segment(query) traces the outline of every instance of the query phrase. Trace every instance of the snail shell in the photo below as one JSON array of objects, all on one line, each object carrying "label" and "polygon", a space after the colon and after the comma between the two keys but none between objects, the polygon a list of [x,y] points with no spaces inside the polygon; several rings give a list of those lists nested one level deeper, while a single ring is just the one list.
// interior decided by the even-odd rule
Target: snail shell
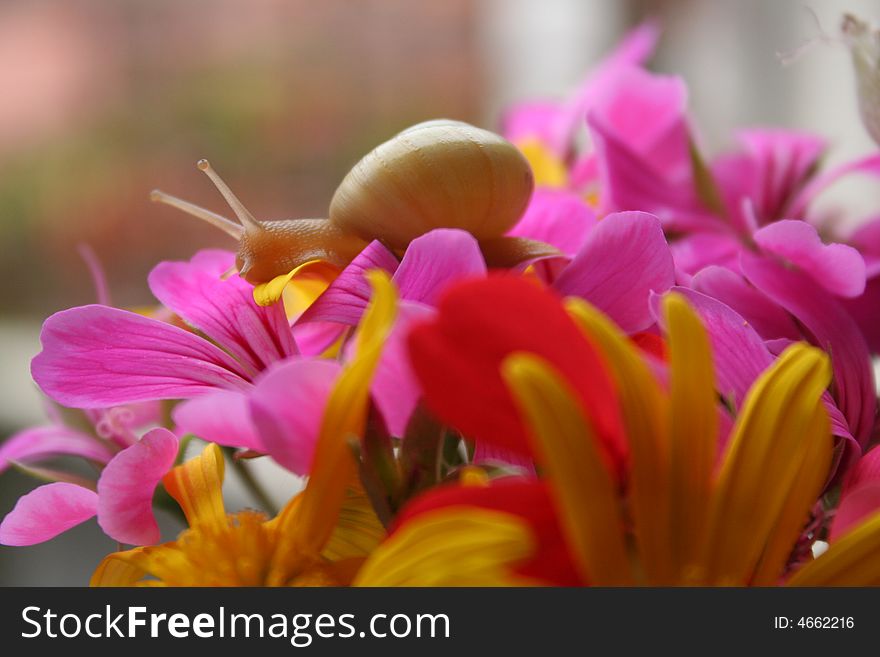
[{"label": "snail shell", "polygon": [[434,120],[415,125],[377,147],[356,164],[339,186],[330,204],[329,218],[336,228],[366,240],[379,239],[391,248],[402,249],[415,238],[436,228],[458,228],[468,231],[479,240],[502,237],[515,224],[525,211],[534,186],[531,168],[519,150],[500,136],[462,122],[447,120]]}]

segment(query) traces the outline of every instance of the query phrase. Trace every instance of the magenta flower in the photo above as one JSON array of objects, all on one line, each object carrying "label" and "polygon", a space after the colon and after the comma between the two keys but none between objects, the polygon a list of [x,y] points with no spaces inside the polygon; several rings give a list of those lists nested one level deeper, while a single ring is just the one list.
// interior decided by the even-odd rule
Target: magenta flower
[{"label": "magenta flower", "polygon": [[830,533],[830,540],[834,540],[880,509],[880,447],[875,447],[862,457],[858,463],[849,473],[842,486],[840,502],[835,514]]},{"label": "magenta flower", "polygon": [[32,375],[45,394],[66,406],[84,408],[104,407],[145,400],[189,398],[215,389],[242,390],[250,388],[255,375],[274,362],[294,355],[298,352],[282,306],[259,307],[253,301],[250,286],[240,279],[221,280],[221,275],[232,266],[234,255],[221,251],[201,251],[189,262],[164,262],[149,274],[150,289],[163,304],[209,339],[179,327],[125,310],[96,305],[80,307],[60,312],[46,320],[41,336],[43,349],[32,362]]},{"label": "magenta flower", "polygon": [[507,110],[502,119],[502,132],[506,138],[517,144],[536,142],[540,144],[561,161],[571,160],[577,131],[581,130],[587,113],[603,93],[607,85],[613,82],[622,70],[641,65],[652,55],[661,31],[654,23],[648,22],[637,27],[627,34],[610,54],[606,56],[584,80],[572,96],[563,101],[533,101],[516,104]]},{"label": "magenta flower", "polygon": [[[155,401],[106,409],[67,410],[67,414],[78,414],[82,416],[77,429],[65,424],[60,413],[53,406],[47,406],[52,423],[26,429],[13,435],[0,446],[0,473],[12,464],[39,478],[54,482],[38,488],[21,498],[0,529],[0,543],[15,545],[31,544],[47,540],[96,515],[106,533],[119,541],[136,542],[127,540],[134,537],[155,542],[159,538],[154,521],[141,523],[140,529],[125,526],[120,520],[120,514],[138,512],[142,518],[152,518],[151,509],[154,484],[142,477],[150,467],[169,468],[164,456],[153,451],[144,456],[142,447],[137,447],[141,430],[160,421],[160,407]],[[82,459],[101,469],[98,480],[45,466],[43,462],[60,456]],[[106,507],[107,500],[118,498],[115,493],[101,497],[101,486],[114,486],[115,481],[130,487],[118,496],[121,506],[110,508]],[[119,473],[119,466],[139,454],[136,473]],[[158,464],[148,456],[159,458]]]},{"label": "magenta flower", "polygon": [[872,353],[880,353],[880,218],[875,218],[864,223],[848,240],[851,245],[860,251],[865,261],[867,278],[864,293],[857,297],[842,300],[842,304],[859,327]]},{"label": "magenta flower", "polygon": [[178,439],[166,429],[158,428],[149,432],[139,441],[124,449],[107,461],[97,482],[96,490],[76,483],[58,482],[41,486],[20,498],[15,506],[0,523],[0,544],[17,546],[30,545],[46,541],[95,516],[104,532],[119,542],[142,545],[158,543],[160,536],[152,508],[153,493],[161,479],[173,466],[178,450]]}]

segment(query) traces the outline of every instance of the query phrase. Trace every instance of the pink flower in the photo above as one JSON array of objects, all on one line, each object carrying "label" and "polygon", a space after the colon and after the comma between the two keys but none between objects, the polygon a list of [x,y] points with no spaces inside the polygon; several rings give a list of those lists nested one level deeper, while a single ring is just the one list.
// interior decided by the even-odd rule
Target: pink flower
[{"label": "pink flower", "polygon": [[106,463],[97,482],[96,490],[76,483],[58,482],[41,486],[20,498],[15,506],[0,523],[0,544],[21,546],[35,544],[48,540],[97,515],[99,525],[111,537],[120,542],[142,545],[157,543],[161,537],[152,510],[153,494],[162,477],[173,466],[178,450],[178,439],[166,429],[158,428],[149,432],[139,441],[119,452]]},{"label": "pink flower", "polygon": [[[54,482],[38,488],[21,499],[0,530],[0,544],[21,545],[44,541],[97,514],[106,533],[116,539],[128,542],[134,536],[144,540],[158,540],[158,534],[150,528],[155,526],[155,521],[143,525],[143,529],[125,528],[118,520],[119,513],[139,513],[145,518],[151,518],[152,490],[156,486],[143,478],[150,465],[150,459],[140,456],[137,473],[123,473],[122,479],[130,488],[119,497],[122,507],[108,508],[94,491],[120,480],[119,466],[144,450],[137,446],[141,430],[160,421],[160,409],[157,403],[147,402],[107,409],[67,410],[65,416],[49,405],[51,423],[17,432],[0,446],[0,473],[13,464],[42,479]],[[82,475],[46,467],[43,462],[60,456],[82,459],[99,468],[101,473],[97,481]],[[76,428],[66,425],[62,418],[72,414],[81,416]],[[162,455],[158,468],[166,467]]]},{"label": "pink flower", "polygon": [[245,390],[251,387],[254,376],[272,363],[298,353],[282,306],[259,307],[253,301],[250,286],[240,279],[221,280],[221,274],[233,264],[234,255],[221,251],[201,251],[189,262],[162,262],[149,276],[150,289],[163,304],[218,345],[185,329],[128,311],[97,305],[79,307],[57,313],[45,321],[41,337],[43,349],[32,362],[32,377],[47,395],[66,406],[85,408],[104,407],[145,400],[189,398],[215,389]]},{"label": "pink flower", "polygon": [[875,447],[866,454],[850,472],[844,481],[839,504],[830,531],[830,540],[833,541],[857,525],[864,519],[880,510],[880,447]]},{"label": "pink flower", "polygon": [[609,55],[605,57],[584,80],[573,95],[564,101],[533,101],[517,104],[507,110],[502,119],[502,134],[512,142],[521,144],[533,141],[539,142],[551,153],[564,162],[571,158],[578,130],[582,130],[587,113],[602,93],[607,84],[612,83],[621,70],[642,64],[653,54],[660,32],[656,24],[647,21],[629,32]]}]

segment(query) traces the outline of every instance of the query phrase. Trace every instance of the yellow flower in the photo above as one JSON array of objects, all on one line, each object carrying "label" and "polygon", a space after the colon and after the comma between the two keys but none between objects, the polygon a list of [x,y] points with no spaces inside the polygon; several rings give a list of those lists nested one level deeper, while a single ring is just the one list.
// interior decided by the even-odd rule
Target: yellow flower
[{"label": "yellow flower", "polygon": [[369,402],[369,384],[396,313],[396,292],[388,276],[381,272],[368,273],[375,293],[358,332],[355,357],[344,368],[329,397],[315,453],[312,470],[306,488],[272,520],[253,510],[227,515],[222,498],[224,463],[220,448],[210,444],[201,455],[172,470],[164,479],[165,487],[184,510],[189,526],[175,541],[154,547],[141,547],[109,555],[97,568],[90,583],[94,586],[167,585],[172,586],[246,586],[347,585],[363,561],[384,535],[384,530],[358,485],[356,465],[347,441],[363,433]]},{"label": "yellow flower", "polygon": [[565,187],[568,182],[568,174],[565,164],[539,141],[535,140],[528,140],[517,145],[528,161],[532,169],[536,185],[550,187]]}]

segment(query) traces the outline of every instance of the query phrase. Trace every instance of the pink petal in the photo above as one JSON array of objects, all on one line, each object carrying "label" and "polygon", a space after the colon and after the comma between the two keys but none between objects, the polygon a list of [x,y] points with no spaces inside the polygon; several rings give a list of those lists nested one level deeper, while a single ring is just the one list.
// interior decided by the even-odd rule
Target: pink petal
[{"label": "pink petal", "polygon": [[77,247],[78,252],[88,268],[91,276],[95,292],[96,301],[98,304],[112,306],[106,274],[99,259],[93,249],[87,243],[80,243]]},{"label": "pink petal", "polygon": [[171,413],[179,432],[192,434],[206,441],[229,447],[250,449],[259,452],[264,452],[263,444],[251,418],[249,404],[249,395],[236,391],[219,390],[184,402],[176,406]]},{"label": "pink petal", "polygon": [[876,276],[867,281],[864,293],[858,297],[851,299],[842,299],[841,304],[859,327],[872,353],[880,353],[880,276]]},{"label": "pink petal", "polygon": [[630,333],[645,329],[653,323],[648,301],[650,292],[664,292],[674,283],[674,274],[672,258],[658,219],[650,214],[639,212],[624,212],[606,216],[590,234],[584,246],[553,285],[561,294],[579,296],[591,302],[617,322],[622,329]]},{"label": "pink petal", "polygon": [[865,221],[853,232],[849,239],[849,243],[860,251],[864,256],[868,255],[876,257],[880,255],[880,217],[875,217]]},{"label": "pink petal", "polygon": [[683,80],[678,77],[653,74],[641,68],[631,67],[619,71],[613,80],[605,88],[591,111],[592,119],[601,124],[605,130],[620,139],[650,167],[675,180],[690,175],[689,133],[686,122],[687,90]]},{"label": "pink petal", "polygon": [[114,452],[105,444],[94,437],[60,425],[51,425],[26,429],[13,435],[0,445],[0,472],[4,471],[12,462],[29,463],[63,455],[77,456],[101,464],[107,463],[113,456]]},{"label": "pink petal", "polygon": [[464,231],[452,229],[436,229],[417,238],[410,243],[392,279],[398,287],[401,299],[433,305],[438,297],[449,284],[464,278],[484,276],[486,272],[486,265],[475,237]]},{"label": "pink petal", "polygon": [[742,316],[757,332],[765,340],[784,338],[791,340],[801,340],[801,334],[793,319],[787,312],[749,284],[740,274],[723,267],[710,266],[697,273],[692,282],[694,289],[720,301]]},{"label": "pink petal", "polygon": [[130,402],[163,399],[189,398],[215,389],[247,389],[249,377],[231,357],[209,342],[177,327],[119,309],[96,305],[90,305],[55,313],[45,321],[41,335],[43,351],[32,360],[31,370],[33,378],[45,393],[65,406],[87,408],[113,406]]},{"label": "pink petal", "polygon": [[656,169],[596,114],[590,113],[587,118],[599,162],[600,196],[600,214],[617,211],[642,209],[657,214],[666,225],[681,230],[697,230],[718,222],[712,218],[707,219],[698,199],[691,180],[672,180]]},{"label": "pink petal", "polygon": [[851,173],[861,173],[876,177],[880,176],[880,154],[872,154],[862,158],[842,164],[812,179],[810,183],[802,188],[795,199],[791,203],[787,211],[788,216],[795,217],[802,217],[810,204],[819,194],[843,177]]},{"label": "pink petal", "polygon": [[297,325],[315,321],[340,323],[350,325],[357,325],[371,295],[371,289],[364,276],[367,271],[374,269],[381,269],[393,274],[399,264],[396,257],[377,240],[367,246],[340,274],[323,293],[302,315],[297,321]]},{"label": "pink petal", "polygon": [[234,255],[224,251],[206,250],[196,254],[190,262],[162,262],[149,274],[149,285],[154,295],[167,307],[220,345],[255,373],[264,369],[271,363],[297,353],[282,303],[264,307],[258,306],[253,299],[253,287],[236,275],[225,280],[220,278],[234,263]]},{"label": "pink petal", "polygon": [[[670,291],[684,296],[700,317],[709,335],[713,356],[718,392],[723,398],[731,400],[737,409],[741,406],[747,392],[755,380],[774,360],[761,338],[740,315],[722,302],[690,289],[678,287],[673,287]],[[659,316],[659,295],[652,295],[652,306]]]},{"label": "pink petal", "polygon": [[834,540],[856,525],[862,520],[880,510],[880,447],[874,447],[861,458],[845,479],[838,508],[831,529],[831,540]]},{"label": "pink petal", "polygon": [[525,144],[533,140],[549,146],[553,144],[553,150],[560,154],[560,146],[558,132],[563,115],[563,108],[559,103],[548,101],[531,101],[516,104],[508,108],[501,117],[501,133],[509,140],[518,144]]},{"label": "pink petal", "polygon": [[812,335],[813,341],[831,355],[834,375],[833,388],[837,402],[860,445],[864,446],[870,436],[873,426],[876,400],[873,375],[868,348],[857,325],[836,300],[813,282],[812,278],[768,259],[745,251],[741,258],[743,272],[753,285],[799,320]]},{"label": "pink petal", "polygon": [[823,244],[815,228],[803,221],[791,220],[782,220],[767,225],[753,234],[753,239],[763,251],[780,257],[797,266],[813,278],[815,282],[833,294],[844,297],[857,297],[864,291],[866,275],[865,262],[859,252],[852,247],[842,244]]},{"label": "pink petal", "polygon": [[834,542],[847,533],[847,531],[854,528],[864,520],[880,512],[880,481],[861,486],[842,498],[835,514],[830,530],[829,542]]},{"label": "pink petal", "polygon": [[310,471],[312,459],[329,393],[342,367],[337,361],[305,359],[294,359],[280,365],[266,374],[256,385],[250,400],[251,416],[262,440],[264,451],[270,455],[280,464],[296,474],[305,475]]},{"label": "pink petal", "polygon": [[333,322],[310,321],[306,323],[297,322],[293,328],[294,338],[302,356],[311,357],[317,357],[324,353],[349,327],[345,325]]},{"label": "pink petal", "polygon": [[119,542],[134,545],[150,545],[160,541],[160,532],[153,513],[152,502],[155,490],[161,480],[173,466],[178,453],[179,443],[177,437],[167,429],[158,428],[149,432],[138,442],[119,453],[104,469],[98,481],[98,522],[105,533]]},{"label": "pink petal", "polygon": [[674,241],[670,246],[676,268],[692,276],[709,265],[716,265],[738,269],[738,255],[743,245],[736,236],[730,233],[710,232],[701,232],[691,234]]},{"label": "pink petal", "polygon": [[880,482],[880,446],[876,446],[864,454],[848,475],[844,483],[842,492],[844,495],[853,490],[864,485]]},{"label": "pink petal", "polygon": [[589,232],[597,223],[596,215],[579,195],[567,191],[538,187],[534,192],[526,212],[516,225],[507,234],[511,236],[519,236],[547,243],[554,246],[566,255],[573,256],[582,246]]},{"label": "pink petal", "polygon": [[831,525],[831,541],[835,540],[857,525],[866,518],[880,511],[880,447],[875,447],[864,455],[846,477],[840,495],[840,503],[834,516],[834,521]]},{"label": "pink petal", "polygon": [[406,427],[422,393],[421,389],[410,364],[406,339],[410,328],[416,322],[426,320],[434,315],[434,309],[424,305],[404,301],[400,306],[395,324],[386,342],[370,388],[391,436],[402,437],[405,433]]},{"label": "pink petal", "polygon": [[753,129],[740,132],[738,138],[753,166],[752,183],[747,195],[753,202],[760,223],[767,223],[785,216],[802,218],[800,214],[787,207],[795,195],[812,175],[826,147],[825,140],[813,134],[788,130],[773,130]]},{"label": "pink petal", "polygon": [[473,465],[479,465],[512,466],[521,469],[530,475],[536,475],[536,471],[534,463],[530,458],[515,452],[510,451],[482,441],[476,441],[474,450]]},{"label": "pink petal", "polygon": [[[718,156],[711,162],[710,170],[717,189],[722,199],[728,220],[732,228],[740,234],[751,234],[756,226],[757,221],[752,225],[752,216],[748,216],[744,210],[744,200],[753,198],[757,184],[758,164],[746,153],[739,152]],[[754,203],[752,205],[750,215],[754,215]]]},{"label": "pink petal", "polygon": [[96,515],[98,504],[98,496],[95,492],[77,485],[68,483],[51,483],[37,488],[20,498],[13,509],[6,516],[0,524],[0,544],[14,546],[27,546],[47,541]]}]

